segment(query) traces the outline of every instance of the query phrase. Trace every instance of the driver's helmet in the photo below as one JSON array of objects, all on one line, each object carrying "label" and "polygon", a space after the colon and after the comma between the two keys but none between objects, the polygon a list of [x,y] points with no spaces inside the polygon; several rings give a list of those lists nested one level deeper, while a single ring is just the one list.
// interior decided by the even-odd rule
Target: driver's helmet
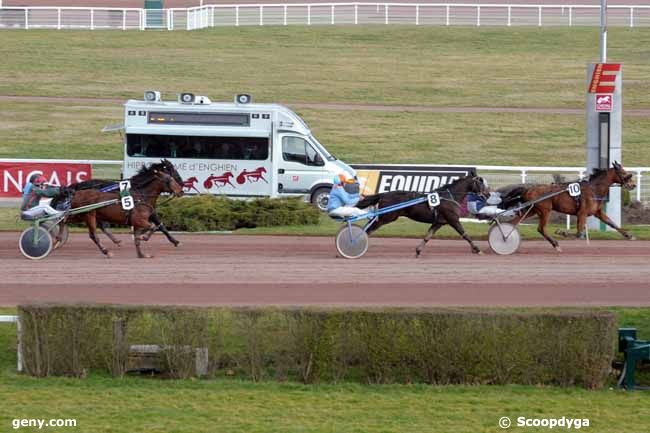
[{"label": "driver's helmet", "polygon": [[346,178],[344,174],[339,174],[333,177],[333,184],[334,186],[338,185],[345,184],[346,180]]},{"label": "driver's helmet", "polygon": [[30,177],[30,183],[31,183],[35,186],[42,186],[46,183],[46,179],[43,175],[39,174],[35,174]]}]

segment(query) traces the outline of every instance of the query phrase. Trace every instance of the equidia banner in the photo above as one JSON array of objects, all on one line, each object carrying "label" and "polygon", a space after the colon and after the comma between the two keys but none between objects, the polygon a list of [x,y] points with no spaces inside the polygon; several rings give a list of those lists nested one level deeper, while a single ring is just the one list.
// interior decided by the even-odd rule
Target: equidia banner
[{"label": "equidia banner", "polygon": [[444,166],[429,165],[383,165],[365,164],[352,166],[356,171],[361,187],[362,195],[368,195],[397,190],[428,193],[440,187],[451,183],[460,178],[476,173],[476,169],[472,167]]},{"label": "equidia banner", "polygon": [[47,180],[48,184],[55,186],[67,185],[91,179],[92,171],[91,164],[60,163],[5,162],[4,162],[0,162],[0,197],[21,197],[23,189],[29,178],[34,174],[42,174]]}]

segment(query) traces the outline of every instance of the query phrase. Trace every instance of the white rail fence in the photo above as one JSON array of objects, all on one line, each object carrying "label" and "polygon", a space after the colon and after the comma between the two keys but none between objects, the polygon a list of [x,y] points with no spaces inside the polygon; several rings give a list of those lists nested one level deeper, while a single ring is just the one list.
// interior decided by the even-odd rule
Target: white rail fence
[{"label": "white rail fence", "polygon": [[[497,188],[508,185],[520,183],[551,183],[559,179],[558,175],[567,181],[581,179],[587,175],[586,168],[582,167],[543,167],[511,166],[471,165],[477,168],[478,173],[486,179],[492,188]],[[65,163],[80,163],[93,165],[93,178],[109,178],[116,179],[120,177],[122,169],[122,160],[76,160],[54,159],[7,159],[0,158],[0,162]],[[650,202],[650,167],[624,167],[628,173],[634,174],[637,187],[631,193],[631,200]]]},{"label": "white rail fence", "polygon": [[[441,3],[411,4],[393,3],[304,3],[300,4],[264,4],[212,5],[183,9],[160,9],[69,7],[0,7],[0,28],[29,29],[102,29],[143,30],[147,29],[190,30],[222,26],[351,25],[384,24],[455,26],[600,26],[600,5],[561,5]],[[608,5],[608,25],[623,27],[650,26],[650,5]]]}]

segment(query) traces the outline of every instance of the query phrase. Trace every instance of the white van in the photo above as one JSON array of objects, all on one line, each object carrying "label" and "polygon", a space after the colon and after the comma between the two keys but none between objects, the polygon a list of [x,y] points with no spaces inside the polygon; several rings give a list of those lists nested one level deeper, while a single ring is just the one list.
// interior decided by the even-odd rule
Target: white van
[{"label": "white van", "polygon": [[234,197],[277,197],[302,195],[321,209],[325,209],[333,177],[342,173],[349,177],[356,175],[353,169],[330,154],[311,133],[305,122],[289,108],[276,104],[254,104],[248,94],[237,95],[234,103],[213,103],[206,97],[185,93],[180,94],[177,101],[162,101],[158,91],[147,91],[144,100],[129,100],[125,105],[124,129],[125,137],[123,178],[131,177],[143,164],[159,162],[162,157],[171,160],[185,181],[184,188],[185,193],[209,193]]}]

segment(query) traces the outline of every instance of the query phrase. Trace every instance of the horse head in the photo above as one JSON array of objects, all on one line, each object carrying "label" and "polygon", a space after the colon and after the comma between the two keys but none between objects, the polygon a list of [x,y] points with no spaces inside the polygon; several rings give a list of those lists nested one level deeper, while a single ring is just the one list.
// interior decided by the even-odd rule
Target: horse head
[{"label": "horse head", "polygon": [[176,169],[172,162],[166,159],[162,159],[158,169],[164,172],[173,177],[176,182],[180,185],[184,183],[182,178]]},{"label": "horse head", "polygon": [[182,184],[180,184],[170,175],[163,171],[155,170],[153,172],[155,176],[162,184],[162,192],[170,193],[177,197],[181,197],[184,193],[182,188]]},{"label": "horse head", "polygon": [[614,173],[613,183],[618,183],[622,186],[628,190],[632,190],[637,187],[633,179],[633,174],[628,173],[621,164],[614,160],[612,169],[609,170]]},{"label": "horse head", "polygon": [[470,190],[472,192],[480,195],[486,197],[489,195],[489,189],[487,181],[482,177],[478,176],[474,176],[471,183]]}]

